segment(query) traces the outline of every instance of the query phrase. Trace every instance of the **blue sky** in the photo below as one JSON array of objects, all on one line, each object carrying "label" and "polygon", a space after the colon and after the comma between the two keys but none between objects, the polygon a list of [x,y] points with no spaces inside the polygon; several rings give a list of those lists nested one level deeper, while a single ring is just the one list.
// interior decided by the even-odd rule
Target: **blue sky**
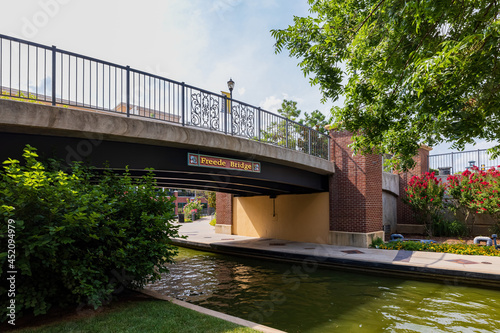
[{"label": "blue sky", "polygon": [[[309,7],[306,0],[124,0],[118,1],[83,0],[3,0],[0,15],[0,33],[6,34],[113,62],[156,74],[215,92],[227,89],[227,81],[231,77],[235,82],[234,98],[275,112],[284,98],[297,101],[300,109],[309,113],[317,109],[327,115],[332,105],[342,105],[342,99],[334,103],[321,104],[319,89],[311,86],[297,65],[298,60],[288,57],[287,53],[275,55],[270,29],[284,28],[292,23],[293,16],[307,16]],[[439,145],[431,153],[446,153],[449,145]],[[480,142],[475,146],[466,149],[488,148],[494,144]]]}]

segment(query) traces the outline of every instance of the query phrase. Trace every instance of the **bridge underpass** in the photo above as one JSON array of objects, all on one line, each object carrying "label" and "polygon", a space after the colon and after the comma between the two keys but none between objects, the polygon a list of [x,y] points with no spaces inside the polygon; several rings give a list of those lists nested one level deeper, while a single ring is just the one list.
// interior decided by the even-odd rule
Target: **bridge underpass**
[{"label": "bridge underpass", "polygon": [[[328,191],[328,180],[326,175],[321,175],[291,167],[268,162],[259,162],[261,166],[261,173],[193,166],[188,165],[188,154],[192,153],[208,155],[214,154],[196,149],[188,149],[123,142],[84,139],[43,135],[1,132],[0,137],[0,142],[6,143],[1,150],[0,157],[2,161],[10,157],[22,160],[22,150],[27,143],[34,146],[40,156],[60,159],[64,161],[73,161],[80,160],[99,169],[108,163],[110,168],[122,172],[127,165],[132,176],[142,176],[145,172],[145,168],[154,168],[158,186],[169,188],[179,188],[214,191],[234,194],[240,196],[299,194],[321,192]],[[216,156],[227,159],[239,159],[243,157],[220,154]]]}]

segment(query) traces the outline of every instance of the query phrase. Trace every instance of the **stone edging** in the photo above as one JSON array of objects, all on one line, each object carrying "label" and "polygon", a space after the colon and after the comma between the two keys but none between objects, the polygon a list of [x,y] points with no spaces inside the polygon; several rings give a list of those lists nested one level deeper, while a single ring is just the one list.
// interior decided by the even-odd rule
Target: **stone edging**
[{"label": "stone edging", "polygon": [[167,296],[162,295],[154,291],[146,289],[136,290],[146,295],[153,297],[157,299],[168,301],[172,303],[198,312],[204,314],[237,324],[238,325],[248,327],[261,332],[268,333],[286,333],[286,332],[262,325],[233,316],[212,310],[204,308],[200,306],[192,304]]}]

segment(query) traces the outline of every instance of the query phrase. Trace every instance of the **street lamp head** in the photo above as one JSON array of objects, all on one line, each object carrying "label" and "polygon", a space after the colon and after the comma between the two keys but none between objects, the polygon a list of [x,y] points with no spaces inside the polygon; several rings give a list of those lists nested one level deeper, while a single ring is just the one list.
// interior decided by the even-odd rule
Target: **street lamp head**
[{"label": "street lamp head", "polygon": [[235,83],[232,79],[231,77],[230,79],[227,83],[228,87],[231,93],[233,91]]}]

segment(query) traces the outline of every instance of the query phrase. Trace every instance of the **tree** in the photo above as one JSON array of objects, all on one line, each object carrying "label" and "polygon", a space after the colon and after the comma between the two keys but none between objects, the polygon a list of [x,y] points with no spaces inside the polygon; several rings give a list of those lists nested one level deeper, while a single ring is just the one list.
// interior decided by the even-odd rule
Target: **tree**
[{"label": "tree", "polygon": [[[296,135],[294,135],[297,125],[291,124],[287,121],[281,118],[276,117],[277,121],[271,121],[269,125],[266,129],[261,131],[263,141],[290,148],[295,148],[296,144]],[[284,99],[282,103],[281,108],[277,110],[278,114],[295,122],[302,112],[297,107],[297,102]]]},{"label": "tree", "polygon": [[[285,47],[292,56],[300,59],[300,66],[305,75],[309,75],[311,84],[318,85],[325,101],[329,99],[336,101],[341,94],[345,95],[345,106],[331,108],[336,128],[355,133],[352,146],[355,153],[388,153],[394,155],[393,167],[405,171],[414,165],[413,157],[422,143],[431,146],[444,142],[452,142],[452,148],[463,149],[465,144],[481,139],[495,141],[500,139],[500,11],[498,2],[489,0],[465,1],[369,0],[365,1],[309,0],[311,17],[294,17],[294,26],[270,31],[276,40],[275,49],[279,54]],[[496,156],[500,155],[500,144],[490,150]],[[347,76],[347,84],[342,84],[342,76]]]},{"label": "tree", "polygon": [[304,113],[305,118],[304,120],[300,120],[299,123],[304,124],[304,125],[314,129],[319,132],[324,134],[328,134],[328,130],[325,128],[330,124],[329,120],[327,120],[325,115],[320,112],[319,110],[315,110],[309,115],[308,113]]},{"label": "tree", "polygon": [[204,191],[203,193],[203,197],[207,199],[208,206],[213,208],[216,209],[216,192],[212,191]]},{"label": "tree", "polygon": [[284,99],[282,103],[281,108],[277,110],[278,114],[279,114],[284,117],[293,121],[296,121],[300,116],[301,112],[302,111],[297,108],[297,103],[296,101],[288,100]]}]

